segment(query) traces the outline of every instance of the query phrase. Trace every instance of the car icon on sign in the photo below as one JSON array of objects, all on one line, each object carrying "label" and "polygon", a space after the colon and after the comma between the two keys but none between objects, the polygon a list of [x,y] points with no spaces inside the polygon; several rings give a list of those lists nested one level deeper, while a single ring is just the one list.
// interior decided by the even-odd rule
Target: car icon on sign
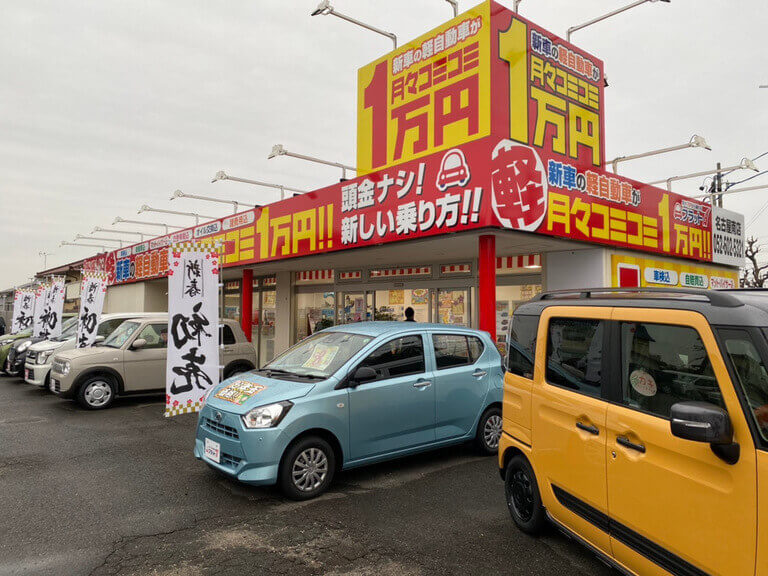
[{"label": "car icon on sign", "polygon": [[470,171],[463,152],[459,149],[450,149],[444,156],[442,160],[440,170],[437,177],[436,186],[441,192],[453,186],[464,186],[470,181]]}]

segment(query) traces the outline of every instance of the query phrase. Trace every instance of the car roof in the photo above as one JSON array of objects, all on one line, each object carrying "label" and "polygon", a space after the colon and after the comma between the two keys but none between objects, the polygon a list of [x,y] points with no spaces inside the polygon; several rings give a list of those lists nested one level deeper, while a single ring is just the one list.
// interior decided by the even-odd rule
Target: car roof
[{"label": "car roof", "polygon": [[[134,312],[130,313],[105,313],[100,316],[100,321],[109,320],[119,318],[132,319],[136,318],[137,319],[152,316],[158,316],[163,315],[155,312],[154,312]],[[167,313],[163,316],[167,317]]]},{"label": "car roof", "polygon": [[543,292],[516,308],[514,315],[539,315],[547,308],[555,306],[620,307],[686,310],[701,313],[712,325],[751,326],[768,326],[768,289],[745,290],[741,289],[719,290],[664,288],[589,288],[569,290]]},{"label": "car roof", "polygon": [[323,331],[345,332],[376,337],[384,335],[416,330],[429,331],[443,331],[458,332],[477,335],[483,332],[469,328],[447,324],[395,321],[368,321],[366,322],[357,322],[333,326],[323,329]]}]

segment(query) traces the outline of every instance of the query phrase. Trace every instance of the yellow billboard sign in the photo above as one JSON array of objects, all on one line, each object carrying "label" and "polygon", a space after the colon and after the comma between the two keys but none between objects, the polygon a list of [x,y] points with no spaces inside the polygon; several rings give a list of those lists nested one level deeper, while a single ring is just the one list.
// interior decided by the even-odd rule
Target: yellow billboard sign
[{"label": "yellow billboard sign", "polygon": [[489,135],[490,131],[490,3],[486,2],[360,69],[358,75],[358,124],[357,167],[359,175],[426,156]]}]

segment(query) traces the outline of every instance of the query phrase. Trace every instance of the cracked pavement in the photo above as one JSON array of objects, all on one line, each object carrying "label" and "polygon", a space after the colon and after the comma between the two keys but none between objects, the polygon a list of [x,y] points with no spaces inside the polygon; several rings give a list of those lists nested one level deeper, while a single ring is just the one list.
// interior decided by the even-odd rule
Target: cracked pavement
[{"label": "cracked pavement", "polygon": [[339,474],[330,492],[316,500],[297,503],[285,499],[273,488],[252,488],[233,481],[213,471],[192,456],[196,415],[163,418],[162,398],[119,399],[113,409],[91,413],[16,379],[0,376],[0,494],[3,498],[0,519],[0,576],[114,575],[200,576],[267,572],[274,574],[346,576],[410,576],[460,574],[540,574],[615,575],[588,551],[554,531],[536,540],[519,532],[509,518],[494,458],[481,458],[465,445]]}]

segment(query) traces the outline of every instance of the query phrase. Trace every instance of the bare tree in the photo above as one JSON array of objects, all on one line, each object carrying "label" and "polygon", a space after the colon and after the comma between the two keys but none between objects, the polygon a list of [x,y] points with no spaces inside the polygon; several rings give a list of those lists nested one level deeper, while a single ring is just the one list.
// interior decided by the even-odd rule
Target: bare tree
[{"label": "bare tree", "polygon": [[746,242],[745,250],[746,264],[742,272],[740,280],[740,287],[745,288],[765,288],[768,281],[768,263],[761,265],[758,264],[758,256],[760,253],[760,247],[758,244],[758,239],[754,237],[750,237]]}]

